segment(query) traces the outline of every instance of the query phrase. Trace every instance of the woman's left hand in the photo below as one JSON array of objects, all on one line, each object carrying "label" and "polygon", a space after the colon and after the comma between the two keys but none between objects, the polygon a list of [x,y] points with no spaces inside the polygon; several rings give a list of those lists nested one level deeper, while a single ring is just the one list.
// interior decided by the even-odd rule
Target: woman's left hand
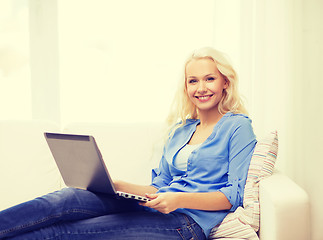
[{"label": "woman's left hand", "polygon": [[149,194],[145,194],[147,195],[145,196],[151,200],[145,203],[140,203],[140,205],[152,208],[162,213],[168,214],[169,213],[176,210],[179,206],[179,201],[180,195],[179,193],[169,192],[165,192],[167,193]]}]

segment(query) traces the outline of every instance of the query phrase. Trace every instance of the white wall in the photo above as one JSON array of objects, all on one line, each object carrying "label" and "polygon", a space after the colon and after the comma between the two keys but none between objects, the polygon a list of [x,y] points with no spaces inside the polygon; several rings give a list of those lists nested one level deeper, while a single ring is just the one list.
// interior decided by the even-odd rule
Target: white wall
[{"label": "white wall", "polygon": [[31,89],[30,82],[29,47],[29,31],[28,18],[29,14],[28,1],[8,0],[2,0],[0,3],[0,110],[0,120],[11,119],[31,119]]},{"label": "white wall", "polygon": [[183,63],[188,53],[198,47],[212,45],[213,41],[213,18],[214,4],[213,0],[206,0],[201,2],[184,0],[166,0],[162,1],[140,0],[109,1],[101,0],[88,1],[70,0],[58,1],[59,34],[60,48],[61,110],[63,123],[74,121],[99,121],[116,122],[125,121],[164,121],[169,110],[180,75]]},{"label": "white wall", "polygon": [[57,1],[30,0],[29,3],[30,13],[29,17],[30,35],[31,82],[32,116],[33,119],[48,119],[54,121],[59,124],[61,120],[60,98],[59,62],[58,33],[57,8]]}]

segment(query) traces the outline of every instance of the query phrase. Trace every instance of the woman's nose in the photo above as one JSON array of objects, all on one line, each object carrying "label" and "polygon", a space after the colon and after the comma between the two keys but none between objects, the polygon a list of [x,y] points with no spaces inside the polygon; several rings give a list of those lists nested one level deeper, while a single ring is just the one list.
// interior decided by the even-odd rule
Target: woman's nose
[{"label": "woman's nose", "polygon": [[198,91],[201,92],[206,92],[207,90],[205,81],[200,81],[198,87]]}]

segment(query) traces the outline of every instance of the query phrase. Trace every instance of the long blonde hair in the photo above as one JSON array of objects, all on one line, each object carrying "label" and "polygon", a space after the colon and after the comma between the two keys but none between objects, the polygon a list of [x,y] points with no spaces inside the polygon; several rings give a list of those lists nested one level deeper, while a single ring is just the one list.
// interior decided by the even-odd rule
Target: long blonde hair
[{"label": "long blonde hair", "polygon": [[167,119],[168,126],[175,126],[173,125],[181,121],[181,125],[185,124],[187,119],[199,119],[197,107],[192,103],[187,94],[186,81],[185,70],[187,65],[191,60],[196,59],[210,59],[214,61],[219,71],[228,82],[229,83],[227,89],[224,89],[222,98],[218,105],[218,111],[223,115],[228,112],[248,114],[243,104],[237,88],[238,80],[237,74],[224,54],[221,52],[209,47],[205,47],[194,51],[188,58],[185,63],[182,77],[180,80],[177,92],[176,92],[171,111]]}]

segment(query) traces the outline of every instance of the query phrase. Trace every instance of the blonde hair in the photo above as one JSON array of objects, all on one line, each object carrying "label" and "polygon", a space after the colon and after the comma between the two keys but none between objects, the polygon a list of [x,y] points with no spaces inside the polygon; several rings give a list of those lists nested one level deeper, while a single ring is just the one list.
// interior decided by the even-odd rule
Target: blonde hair
[{"label": "blonde hair", "polygon": [[248,114],[243,104],[237,88],[238,80],[237,74],[231,65],[225,54],[221,52],[209,47],[205,47],[194,51],[188,58],[185,63],[184,68],[183,75],[179,83],[178,89],[175,95],[174,101],[172,105],[172,108],[167,120],[169,126],[174,126],[177,122],[181,122],[180,126],[181,125],[185,124],[187,119],[198,119],[198,111],[195,105],[192,103],[187,94],[186,85],[186,79],[185,72],[187,64],[194,59],[196,60],[201,59],[210,59],[215,62],[218,69],[228,83],[228,87],[224,89],[222,98],[218,105],[218,111],[223,115],[228,112]]}]

